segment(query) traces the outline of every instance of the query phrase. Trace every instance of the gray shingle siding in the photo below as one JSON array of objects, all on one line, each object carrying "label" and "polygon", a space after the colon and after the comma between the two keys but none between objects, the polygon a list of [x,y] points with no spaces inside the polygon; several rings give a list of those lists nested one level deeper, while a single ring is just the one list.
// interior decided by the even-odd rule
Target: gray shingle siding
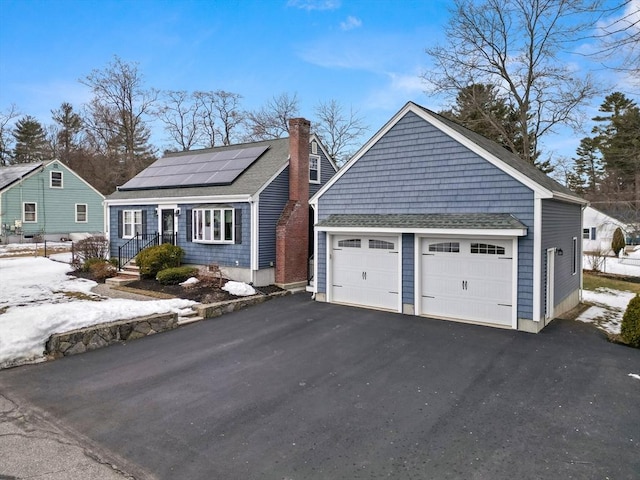
[{"label": "gray shingle siding", "polygon": [[259,258],[259,268],[267,268],[271,266],[270,263],[276,261],[276,226],[279,218],[288,200],[289,184],[289,170],[288,166],[284,171],[277,176],[272,183],[261,192],[259,200],[259,243],[260,247]]},{"label": "gray shingle siding", "polygon": [[315,274],[315,279],[317,287],[317,291],[320,293],[327,293],[326,284],[326,261],[327,263],[326,254],[326,247],[327,236],[325,232],[318,232],[318,243],[317,247],[318,249],[316,253],[318,259],[317,264],[317,270]]},{"label": "gray shingle siding", "polygon": [[[559,248],[563,250],[563,256],[555,256],[554,304],[558,305],[571,294],[580,288],[580,272],[582,259],[581,220],[581,206],[553,200],[542,200],[542,244],[543,274],[541,280],[541,311],[545,312],[546,298],[546,249],[551,248]],[[576,248],[577,262],[576,274],[573,274],[573,237],[577,237]]]},{"label": "gray shingle siding", "polygon": [[415,254],[414,249],[415,244],[414,241],[415,236],[412,234],[402,234],[402,250],[403,254],[402,263],[402,304],[414,304],[414,270],[415,266],[414,259]]},{"label": "gray shingle siding", "polygon": [[[518,255],[519,289],[518,318],[532,318],[534,195],[533,191],[414,114],[410,112],[401,119],[348,170],[319,200],[319,220],[332,214],[431,213],[510,213],[528,227],[528,235],[519,239]],[[412,248],[405,250],[403,265],[414,262]],[[403,282],[409,281],[403,274]]]},{"label": "gray shingle siding", "polygon": [[[310,197],[314,195],[320,188],[332,178],[335,173],[335,171],[331,163],[328,159],[323,153],[321,148],[318,148],[318,152],[317,155],[320,156],[320,184],[313,183],[309,183]],[[311,155],[311,145],[309,150]]]}]

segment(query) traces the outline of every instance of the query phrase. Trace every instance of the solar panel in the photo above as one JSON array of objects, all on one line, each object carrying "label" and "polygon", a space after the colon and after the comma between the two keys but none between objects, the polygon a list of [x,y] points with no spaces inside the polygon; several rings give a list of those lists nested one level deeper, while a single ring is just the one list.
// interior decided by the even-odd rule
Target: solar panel
[{"label": "solar panel", "polygon": [[246,148],[214,151],[203,153],[196,153],[164,157],[155,162],[119,188],[121,190],[161,188],[213,185],[229,185],[269,148],[268,146],[257,146]]}]

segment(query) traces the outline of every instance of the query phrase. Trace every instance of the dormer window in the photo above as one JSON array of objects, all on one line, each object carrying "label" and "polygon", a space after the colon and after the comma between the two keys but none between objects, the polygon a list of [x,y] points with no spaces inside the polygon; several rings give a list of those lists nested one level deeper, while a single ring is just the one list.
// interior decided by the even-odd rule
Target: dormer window
[{"label": "dormer window", "polygon": [[320,183],[320,157],[317,155],[310,155],[309,160],[309,183]]},{"label": "dormer window", "polygon": [[50,188],[63,188],[63,173],[60,171],[51,171],[50,174]]}]

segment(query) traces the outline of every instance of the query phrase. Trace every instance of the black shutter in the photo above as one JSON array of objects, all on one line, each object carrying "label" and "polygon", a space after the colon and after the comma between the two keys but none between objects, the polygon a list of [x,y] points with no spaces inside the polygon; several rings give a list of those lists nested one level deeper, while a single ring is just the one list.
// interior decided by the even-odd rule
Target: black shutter
[{"label": "black shutter", "polygon": [[147,212],[146,210],[142,210],[141,213],[142,227],[141,225],[142,230],[141,234],[147,234]]},{"label": "black shutter", "polygon": [[118,210],[117,215],[117,224],[118,238],[122,238],[123,236],[123,212],[122,210]]},{"label": "black shutter", "polygon": [[192,211],[193,210],[190,209],[186,210],[186,216],[185,220],[186,226],[185,238],[187,242],[192,242]]},{"label": "black shutter", "polygon": [[242,212],[241,208],[237,208],[234,210],[235,218],[235,228],[234,237],[235,239],[234,244],[242,244]]}]

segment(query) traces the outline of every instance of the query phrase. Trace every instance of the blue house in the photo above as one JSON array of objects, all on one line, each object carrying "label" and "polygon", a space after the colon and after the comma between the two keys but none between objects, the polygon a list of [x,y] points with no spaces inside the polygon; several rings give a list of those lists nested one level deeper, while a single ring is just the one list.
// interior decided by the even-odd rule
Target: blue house
[{"label": "blue house", "polygon": [[312,254],[309,197],[320,189],[336,172],[336,166],[317,137],[310,134],[310,123],[303,119],[291,119],[290,124],[290,137],[208,149],[168,154],[148,167],[107,197],[105,202],[112,257],[120,259],[121,264],[128,262],[144,246],[168,242],[180,246],[185,252],[183,263],[197,265],[217,265],[228,278],[261,286],[275,283],[287,287],[307,284],[309,259]]},{"label": "blue house", "polygon": [[0,167],[0,234],[3,242],[8,243],[44,239],[54,241],[69,238],[77,233],[103,234],[104,230],[104,222],[103,195],[68,167],[58,160],[46,162],[36,162]]},{"label": "blue house", "polygon": [[403,313],[534,332],[538,332],[556,316],[576,306],[580,300],[582,212],[587,202],[497,144],[410,101],[309,201],[315,211],[315,298],[319,301],[354,305]]}]

